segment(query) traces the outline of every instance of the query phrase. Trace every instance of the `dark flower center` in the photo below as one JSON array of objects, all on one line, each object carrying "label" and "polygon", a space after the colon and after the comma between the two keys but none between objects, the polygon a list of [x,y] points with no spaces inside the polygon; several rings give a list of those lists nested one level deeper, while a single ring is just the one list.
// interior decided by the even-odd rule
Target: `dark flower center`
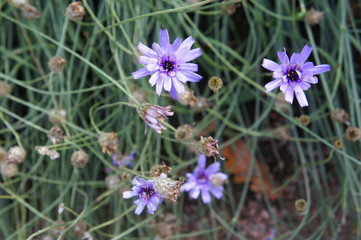
[{"label": "dark flower center", "polygon": [[161,63],[163,68],[166,72],[171,72],[175,67],[175,62],[171,60],[167,60],[165,61],[164,61]]},{"label": "dark flower center", "polygon": [[147,200],[152,197],[153,197],[153,196],[155,193],[154,189],[152,187],[146,186],[148,187],[143,188],[140,195],[142,196],[140,197],[144,199]]},{"label": "dark flower center", "polygon": [[198,179],[197,179],[199,183],[207,183],[208,181],[208,177],[204,172],[200,172],[202,173],[199,173]]},{"label": "dark flower center", "polygon": [[294,70],[290,70],[287,75],[288,80],[291,81],[296,82],[299,78],[299,77],[298,73]]}]

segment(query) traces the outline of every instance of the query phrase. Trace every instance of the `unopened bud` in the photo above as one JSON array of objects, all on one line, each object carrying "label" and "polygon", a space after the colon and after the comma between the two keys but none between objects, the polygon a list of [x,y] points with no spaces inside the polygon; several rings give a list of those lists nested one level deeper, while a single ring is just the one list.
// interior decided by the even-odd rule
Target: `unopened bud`
[{"label": "unopened bud", "polygon": [[323,20],[324,16],[324,12],[320,11],[316,11],[312,6],[307,12],[305,16],[305,19],[306,23],[311,24],[309,25],[314,25],[318,24]]},{"label": "unopened bud", "polygon": [[29,4],[25,4],[22,8],[24,18],[31,20],[38,19],[42,16],[41,15],[37,8]]},{"label": "unopened bud", "polygon": [[77,237],[82,237],[87,230],[87,226],[85,222],[81,221],[79,222],[78,222],[73,226],[72,230],[73,234]]},{"label": "unopened bud", "polygon": [[346,129],[345,135],[346,139],[348,139],[350,141],[354,142],[360,139],[361,135],[360,130],[358,128],[351,126]]},{"label": "unopened bud", "polygon": [[51,109],[49,112],[49,121],[54,124],[57,125],[61,125],[61,124],[63,120],[67,120],[67,114],[66,110],[62,109]]},{"label": "unopened bud", "polygon": [[71,157],[71,161],[72,165],[79,168],[84,168],[87,163],[89,159],[88,160],[88,155],[85,151],[81,150],[74,152]]},{"label": "unopened bud", "polygon": [[58,73],[63,71],[67,63],[67,61],[60,56],[56,56],[51,58],[50,58],[48,62],[48,65],[50,69],[53,73]]},{"label": "unopened bud", "polygon": [[310,120],[309,116],[305,115],[301,115],[297,120],[303,125],[305,126],[309,125],[310,121]]},{"label": "unopened bud", "polygon": [[105,179],[105,181],[106,185],[109,190],[115,189],[119,184],[120,182],[119,176],[116,174],[111,174],[113,175],[108,175]]},{"label": "unopened bud", "polygon": [[119,142],[119,141],[117,137],[117,133],[113,132],[108,132],[110,133],[104,132],[100,132],[98,139],[98,142],[101,148],[103,153],[107,152],[109,156],[111,156],[116,153],[119,153],[119,148],[118,150]]},{"label": "unopened bud", "polygon": [[307,208],[307,202],[303,199],[298,199],[297,201],[296,199],[295,205],[296,211],[299,213],[303,213]]},{"label": "unopened bud", "polygon": [[85,15],[86,13],[82,5],[82,3],[81,1],[77,1],[77,2],[70,3],[66,9],[66,15],[70,20],[75,21],[81,21]]},{"label": "unopened bud", "polygon": [[51,128],[48,134],[48,139],[54,144],[61,142],[64,140],[63,130],[59,127],[57,126],[55,126]]},{"label": "unopened bud", "polygon": [[209,87],[212,91],[217,92],[221,89],[223,84],[222,79],[216,76],[214,76],[209,79],[208,84]]},{"label": "unopened bud", "polygon": [[343,141],[339,139],[338,139],[334,141],[333,145],[334,145],[336,149],[342,149],[343,147]]},{"label": "unopened bud", "polygon": [[177,128],[174,134],[175,135],[175,139],[179,141],[187,141],[191,139],[193,135],[193,133],[192,129],[190,125],[184,124],[186,125],[182,125]]},{"label": "unopened bud", "polygon": [[0,97],[4,97],[5,96],[11,92],[11,87],[9,83],[8,85],[8,83],[4,81],[0,81]]},{"label": "unopened bud", "polygon": [[16,162],[17,163],[21,163],[25,160],[26,154],[26,152],[23,147],[19,146],[13,146],[15,147],[11,147],[8,152],[8,163]]},{"label": "unopened bud", "polygon": [[348,121],[349,120],[349,116],[347,112],[343,109],[341,108],[338,108],[334,109],[331,113],[331,120],[335,122],[344,123]]}]

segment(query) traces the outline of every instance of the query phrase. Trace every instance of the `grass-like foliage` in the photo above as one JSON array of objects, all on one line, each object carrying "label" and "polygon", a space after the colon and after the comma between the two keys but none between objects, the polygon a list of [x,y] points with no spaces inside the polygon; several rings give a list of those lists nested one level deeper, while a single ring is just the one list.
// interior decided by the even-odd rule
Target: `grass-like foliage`
[{"label": "grass-like foliage", "polygon": [[[0,0],[0,170],[0,239],[274,239],[361,239],[361,151],[360,134],[361,120],[360,101],[361,1],[249,0],[105,0],[101,1],[83,0],[81,4],[62,0],[41,1]],[[306,44],[313,48],[307,60],[320,68],[302,65],[305,59],[294,60],[299,66],[281,70],[269,60],[288,67],[285,58],[278,60],[277,52],[300,53]],[[301,90],[297,81],[304,81],[300,95],[290,104],[291,94],[285,89],[292,84],[292,96]],[[168,46],[166,38],[159,39],[159,33],[166,29],[172,45]],[[187,50],[175,48],[177,36],[185,43]],[[186,40],[190,35],[194,41],[190,46]],[[300,58],[308,57],[309,46]],[[159,43],[165,58],[160,51],[153,43]],[[318,81],[305,77],[317,75]],[[313,83],[309,90],[306,82]]]}]

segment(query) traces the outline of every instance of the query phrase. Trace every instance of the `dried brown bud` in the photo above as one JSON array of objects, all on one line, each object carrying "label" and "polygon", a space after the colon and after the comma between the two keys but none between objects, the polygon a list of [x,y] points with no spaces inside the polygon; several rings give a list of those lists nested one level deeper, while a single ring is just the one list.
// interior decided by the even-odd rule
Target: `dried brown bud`
[{"label": "dried brown bud", "polygon": [[0,164],[5,163],[7,160],[8,154],[5,148],[1,147],[0,148]]},{"label": "dried brown bud", "polygon": [[[131,94],[139,103],[145,103],[148,95],[146,91],[142,89],[139,89],[132,91]],[[128,101],[130,103],[134,104],[136,103],[132,100],[134,99],[129,98]]]},{"label": "dried brown bud", "polygon": [[212,91],[217,92],[222,88],[223,84],[222,79],[216,76],[214,76],[209,79],[208,84],[209,87]]},{"label": "dried brown bud", "polygon": [[151,166],[150,172],[150,176],[153,177],[158,177],[163,173],[167,175],[171,172],[171,167],[166,165],[165,164],[164,162],[162,165],[156,165],[152,167]]},{"label": "dried brown bud", "polygon": [[111,174],[113,175],[108,175],[105,179],[105,181],[106,185],[109,190],[115,189],[119,184],[120,182],[119,176],[116,174]]},{"label": "dried brown bud", "polygon": [[177,181],[171,179],[166,176],[163,172],[160,176],[155,178],[154,181],[154,188],[158,193],[158,194],[164,198],[170,199],[174,202],[176,201],[181,191],[182,184],[184,183],[184,180],[180,179]]},{"label": "dried brown bud", "polygon": [[66,9],[66,15],[70,20],[75,21],[81,21],[85,15],[86,13],[82,5],[82,3],[81,1],[77,1],[77,2],[70,3]]},{"label": "dried brown bud", "polygon": [[215,159],[217,154],[220,158],[220,159],[225,160],[225,158],[221,157],[219,152],[218,145],[218,140],[214,140],[211,136],[206,138],[201,137],[201,138],[198,144],[199,144],[199,151],[208,157],[213,156]]},{"label": "dried brown bud", "polygon": [[66,227],[64,221],[60,220],[56,220],[58,221],[55,221],[52,225],[51,231],[53,235],[57,237],[64,231],[65,231]]},{"label": "dried brown bud", "polygon": [[6,177],[10,178],[17,175],[19,171],[17,163],[3,163],[1,164],[0,165],[1,171],[1,175]]},{"label": "dried brown bud", "polygon": [[349,120],[349,116],[347,112],[343,109],[341,108],[338,108],[334,109],[331,113],[331,120],[335,122],[344,123],[348,121]]},{"label": "dried brown bud", "polygon": [[50,69],[53,73],[58,73],[63,71],[67,63],[67,61],[60,56],[56,56],[51,58],[50,58],[48,62],[48,65]]},{"label": "dried brown bud", "polygon": [[9,83],[8,85],[8,83],[4,81],[0,81],[0,97],[4,97],[5,96],[11,92],[11,87]]},{"label": "dried brown bud", "polygon": [[81,221],[79,222],[78,222],[73,226],[72,230],[73,234],[77,237],[82,237],[87,230],[87,226],[85,222]]},{"label": "dried brown bud", "polygon": [[301,115],[297,120],[303,125],[305,126],[309,125],[310,121],[310,120],[309,116],[305,115]]},{"label": "dried brown bud", "polygon": [[175,139],[179,141],[187,141],[193,138],[193,133],[192,129],[190,125],[184,124],[186,125],[182,125],[177,128],[174,134],[175,135]]},{"label": "dried brown bud", "polygon": [[336,149],[342,149],[343,147],[343,141],[339,139],[338,139],[334,141],[333,145],[334,145]]},{"label": "dried brown bud", "polygon": [[102,149],[102,153],[108,153],[109,156],[111,156],[114,154],[119,153],[119,148],[118,150],[119,142],[119,141],[117,137],[117,133],[113,132],[108,132],[110,133],[104,132],[100,132],[98,139],[98,142],[100,146]]},{"label": "dried brown bud", "polygon": [[21,163],[25,160],[26,154],[26,152],[23,147],[19,146],[13,146],[15,147],[11,147],[8,152],[8,163],[16,162],[17,163]]},{"label": "dried brown bud", "polygon": [[295,206],[296,210],[299,214],[300,213],[304,212],[307,208],[307,202],[303,199],[298,199],[297,201],[296,199]]},{"label": "dried brown bud", "polygon": [[61,142],[64,140],[63,131],[60,127],[56,126],[55,126],[51,128],[48,134],[48,139],[54,144]]},{"label": "dried brown bud", "polygon": [[179,101],[182,105],[186,106],[188,105],[192,107],[196,102],[197,100],[194,94],[194,91],[191,91],[187,89],[185,92],[179,95]]},{"label": "dried brown bud", "polygon": [[358,128],[351,126],[347,128],[345,134],[346,139],[348,139],[350,141],[354,142],[360,139],[361,135],[360,130]]},{"label": "dried brown bud", "polygon": [[71,164],[76,167],[81,168],[85,167],[88,161],[89,160],[88,155],[85,151],[81,150],[74,152],[71,157]]},{"label": "dried brown bud", "polygon": [[49,112],[49,121],[54,124],[57,125],[61,125],[61,124],[63,120],[67,120],[67,114],[66,110],[62,109],[51,109]]},{"label": "dried brown bud", "polygon": [[41,15],[37,8],[29,4],[24,4],[26,5],[23,5],[22,9],[24,18],[31,20],[38,19],[42,16]]},{"label": "dried brown bud", "polygon": [[305,19],[306,23],[311,24],[309,25],[314,25],[318,24],[323,20],[324,16],[324,12],[318,11],[316,11],[312,6],[307,12],[305,16]]},{"label": "dried brown bud", "polygon": [[284,93],[283,92],[279,92],[276,97],[275,105],[276,109],[278,109],[280,111],[285,112],[289,109],[289,105],[290,105],[285,99]]},{"label": "dried brown bud", "polygon": [[121,180],[126,182],[130,182],[131,180],[131,174],[127,172],[123,172],[121,175]]}]

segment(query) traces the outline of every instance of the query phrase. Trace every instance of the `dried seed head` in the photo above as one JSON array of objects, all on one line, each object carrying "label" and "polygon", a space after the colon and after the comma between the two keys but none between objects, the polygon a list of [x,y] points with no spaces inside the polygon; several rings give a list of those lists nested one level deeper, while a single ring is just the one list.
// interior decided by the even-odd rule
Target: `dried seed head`
[{"label": "dried seed head", "polygon": [[235,4],[230,4],[226,6],[222,6],[221,9],[222,13],[227,16],[229,16],[233,15],[236,11],[237,5]]},{"label": "dried seed head", "polygon": [[77,237],[82,237],[87,230],[87,226],[85,222],[81,221],[79,222],[78,222],[73,226],[72,230],[73,234]]},{"label": "dried seed head", "polygon": [[[131,94],[139,103],[143,103],[146,102],[146,101],[148,94],[145,90],[141,89],[137,89],[133,91],[132,90]],[[129,103],[135,104],[135,103],[130,97],[128,100]]]},{"label": "dried seed head", "polygon": [[217,173],[210,175],[210,179],[213,186],[217,187],[221,186],[226,183],[227,183],[227,179],[223,173]]},{"label": "dried seed head", "polygon": [[349,120],[349,116],[347,112],[343,109],[341,108],[338,108],[334,109],[331,113],[331,120],[335,122],[344,123],[348,121]]},{"label": "dried seed head", "polygon": [[76,167],[81,168],[85,167],[88,161],[89,160],[88,155],[85,151],[81,150],[74,152],[71,157],[71,164]]},{"label": "dried seed head", "polygon": [[42,16],[41,15],[37,8],[29,4],[24,4],[26,5],[23,5],[22,9],[24,18],[31,20],[38,19]]},{"label": "dried seed head", "polygon": [[66,227],[64,221],[60,220],[56,220],[58,221],[55,221],[52,225],[51,231],[53,235],[57,237],[64,231],[65,231]]},{"label": "dried seed head", "polygon": [[185,89],[187,90],[183,93],[179,95],[179,101],[182,105],[186,106],[188,105],[192,107],[196,103],[197,99],[194,94],[194,91],[189,91],[191,90]]},{"label": "dried seed head", "polygon": [[123,172],[121,175],[121,180],[126,182],[130,182],[131,180],[131,174],[127,172]]},{"label": "dried seed head", "polygon": [[28,1],[29,0],[10,0],[9,2],[14,5],[15,8],[22,8],[24,5],[29,4]]},{"label": "dried seed head", "polygon": [[77,2],[70,3],[66,9],[66,15],[70,20],[75,21],[81,21],[85,15],[86,13],[82,5],[82,3],[81,1],[77,1]]},{"label": "dried seed head", "polygon": [[297,212],[300,213],[304,212],[307,208],[307,202],[303,199],[299,199],[295,201],[295,207]]},{"label": "dried seed head", "polygon": [[113,175],[108,175],[105,179],[105,181],[106,185],[109,190],[115,189],[120,183],[120,180],[118,175],[116,174],[111,174]]},{"label": "dried seed head", "polygon": [[283,140],[285,140],[289,138],[289,132],[288,128],[284,127],[277,127],[275,130],[275,134],[281,138]]},{"label": "dried seed head", "polygon": [[191,139],[192,139],[193,133],[192,129],[190,125],[184,124],[186,125],[182,125],[177,128],[174,134],[175,135],[175,139],[179,141],[187,141]]},{"label": "dried seed head", "polygon": [[150,172],[150,176],[153,177],[158,177],[163,173],[167,175],[171,172],[171,167],[166,165],[165,164],[164,162],[162,165],[155,165],[151,167]]},{"label": "dried seed head", "polygon": [[217,155],[221,158],[219,159],[225,160],[225,158],[221,157],[219,152],[218,145],[218,140],[214,140],[211,136],[206,138],[201,137],[201,138],[198,144],[199,144],[199,151],[205,155],[209,157],[212,156],[216,159],[215,155],[216,156]]},{"label": "dried seed head", "polygon": [[56,159],[60,157],[59,151],[58,153],[56,150],[48,150],[50,149],[46,146],[35,146],[35,148],[38,152],[38,153],[42,155],[46,155],[50,157],[52,159]]},{"label": "dried seed head", "polygon": [[310,121],[310,119],[308,115],[302,115],[297,119],[302,125],[306,126],[309,125]]},{"label": "dried seed head", "polygon": [[54,124],[57,125],[61,125],[61,124],[63,120],[67,120],[67,114],[66,110],[62,109],[51,109],[49,112],[49,121]]},{"label": "dried seed head", "polygon": [[0,81],[0,97],[4,97],[5,96],[11,92],[11,85],[4,81]]},{"label": "dried seed head", "polygon": [[0,164],[5,163],[7,161],[8,155],[8,154],[5,148],[1,147],[0,148]]},{"label": "dried seed head", "polygon": [[347,128],[345,134],[346,139],[348,139],[350,141],[354,142],[360,139],[361,135],[360,130],[358,128],[351,126]]},{"label": "dried seed head", "polygon": [[343,141],[339,139],[338,139],[334,141],[333,145],[334,145],[336,149],[342,149],[343,147]]},{"label": "dried seed head", "polygon": [[19,171],[17,163],[3,163],[1,164],[0,165],[1,171],[1,175],[6,177],[10,178],[17,175]]},{"label": "dried seed head", "polygon": [[195,102],[192,107],[191,105],[191,110],[194,112],[200,112],[206,109],[207,108],[212,106],[213,104],[206,99],[208,98],[202,97],[197,97]]},{"label": "dried seed head", "polygon": [[222,79],[216,76],[214,76],[209,79],[208,84],[209,87],[212,91],[217,92],[222,88],[223,84]]},{"label": "dried seed head", "polygon": [[8,163],[16,162],[17,163],[21,163],[25,160],[26,154],[26,152],[23,147],[19,146],[13,146],[15,147],[11,147],[8,152]]},{"label": "dried seed head", "polygon": [[64,140],[63,130],[59,127],[57,126],[55,126],[51,128],[48,134],[48,139],[54,144],[61,142]]},{"label": "dried seed head", "polygon": [[289,104],[285,99],[284,93],[283,92],[279,92],[276,97],[275,105],[276,109],[280,110],[278,111],[286,112],[289,108]]},{"label": "dried seed head", "polygon": [[67,62],[67,61],[60,56],[57,56],[50,58],[48,62],[48,65],[50,69],[53,73],[58,73],[63,71],[66,66]]},{"label": "dried seed head", "polygon": [[181,191],[182,185],[185,181],[181,179],[177,181],[171,179],[166,176],[163,172],[160,176],[155,178],[154,181],[154,188],[158,193],[158,194],[164,198],[170,199],[174,202],[176,201]]},{"label": "dried seed head", "polygon": [[305,16],[305,19],[306,23],[311,24],[309,25],[314,25],[318,24],[323,20],[324,16],[324,12],[320,11],[316,11],[312,6],[307,12]]},{"label": "dried seed head", "polygon": [[119,141],[117,137],[117,133],[113,132],[108,132],[110,133],[104,132],[100,132],[98,139],[98,142],[100,146],[102,149],[102,153],[108,153],[109,156],[111,156],[114,154],[119,153],[119,148],[118,150],[119,142]]}]

